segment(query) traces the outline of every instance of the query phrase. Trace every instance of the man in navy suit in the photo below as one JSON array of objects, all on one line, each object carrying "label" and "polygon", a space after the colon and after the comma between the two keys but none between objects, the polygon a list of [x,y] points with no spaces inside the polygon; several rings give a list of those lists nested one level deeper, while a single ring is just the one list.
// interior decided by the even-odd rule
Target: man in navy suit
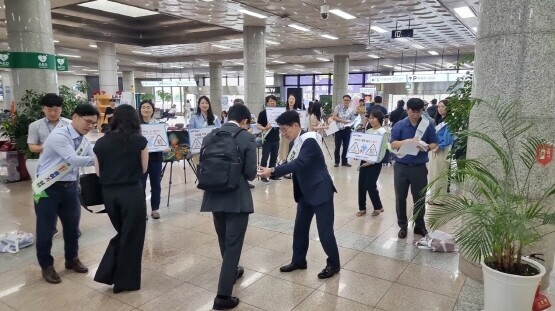
[{"label": "man in navy suit", "polygon": [[294,199],[298,203],[293,238],[293,257],[291,263],[280,268],[280,272],[289,272],[299,269],[307,269],[306,257],[309,245],[309,232],[312,219],[316,214],[317,227],[322,246],[328,257],[326,267],[318,274],[318,278],[325,279],[331,277],[340,271],[340,262],[338,249],[333,229],[334,217],[334,207],[333,198],[336,191],[326,165],[324,155],[320,146],[321,136],[315,132],[306,133],[301,129],[299,116],[296,111],[287,111],[279,116],[276,120],[284,137],[292,141],[286,164],[273,168],[260,168],[259,175],[263,178],[278,177],[293,173]]}]

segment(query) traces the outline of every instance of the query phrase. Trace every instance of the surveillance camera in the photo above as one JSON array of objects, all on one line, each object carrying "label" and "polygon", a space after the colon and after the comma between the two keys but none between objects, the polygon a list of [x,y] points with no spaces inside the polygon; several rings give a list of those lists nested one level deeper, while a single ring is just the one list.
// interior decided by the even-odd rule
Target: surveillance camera
[{"label": "surveillance camera", "polygon": [[322,5],[320,10],[321,18],[324,20],[328,19],[329,15],[329,6],[325,4],[323,5]]}]

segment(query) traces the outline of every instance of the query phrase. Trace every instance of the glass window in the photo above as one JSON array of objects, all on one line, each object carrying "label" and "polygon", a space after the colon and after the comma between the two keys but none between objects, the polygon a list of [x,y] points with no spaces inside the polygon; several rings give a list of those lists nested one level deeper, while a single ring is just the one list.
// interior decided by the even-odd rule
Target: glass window
[{"label": "glass window", "polygon": [[266,86],[271,86],[275,85],[274,76],[266,76],[265,79]]},{"label": "glass window", "polygon": [[363,74],[359,73],[350,73],[348,79],[348,84],[362,84],[363,82]]},{"label": "glass window", "polygon": [[330,95],[330,91],[328,86],[326,85],[318,85],[314,87],[316,88],[315,89],[314,94],[315,94],[315,98],[318,99],[320,98],[320,95]]},{"label": "glass window", "polygon": [[222,77],[222,86],[227,86],[227,78],[226,77]]},{"label": "glass window", "polygon": [[360,93],[360,87],[361,89],[362,85],[348,85],[348,91],[350,94],[359,93]]},{"label": "glass window", "polygon": [[183,109],[181,108],[183,105],[182,98],[181,87],[172,87],[173,99],[173,105],[174,103],[177,107],[177,111],[181,111]]},{"label": "glass window", "polygon": [[330,81],[330,79],[329,75],[325,74],[327,75],[316,75],[315,78],[315,84],[322,85],[320,84],[327,85],[328,85]]},{"label": "glass window", "polygon": [[227,85],[230,86],[237,86],[238,84],[238,78],[236,77],[228,77],[227,80]]},{"label": "glass window", "polygon": [[285,76],[285,85],[290,86],[296,86],[298,85],[298,81],[297,76]]},{"label": "glass window", "polygon": [[245,78],[241,77],[239,79],[239,84],[238,85],[240,86],[244,86],[245,85],[244,80],[244,79]]},{"label": "glass window", "polygon": [[311,75],[302,75],[301,77],[300,75],[300,80],[299,85],[312,85],[313,83],[313,76]]}]

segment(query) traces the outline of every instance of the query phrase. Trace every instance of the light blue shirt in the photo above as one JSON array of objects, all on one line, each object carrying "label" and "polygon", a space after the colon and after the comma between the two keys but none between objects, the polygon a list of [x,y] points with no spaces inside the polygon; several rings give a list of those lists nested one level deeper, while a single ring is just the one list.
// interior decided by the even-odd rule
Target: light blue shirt
[{"label": "light blue shirt", "polygon": [[219,128],[221,125],[218,119],[219,118],[215,116],[214,125],[208,126],[207,127],[207,122],[203,115],[194,113],[191,117],[189,121],[189,125],[188,128],[191,129],[198,129],[208,127],[214,127]]},{"label": "light blue shirt", "polygon": [[94,165],[94,155],[92,145],[87,149],[84,156],[77,156],[76,151],[81,142],[80,139],[87,139],[76,131],[72,125],[58,127],[53,130],[47,138],[43,145],[43,151],[40,156],[37,169],[37,176],[40,176],[52,167],[56,166],[65,161],[71,165],[71,171],[59,180],[61,181],[76,181],[79,172],[79,168],[81,167]]}]

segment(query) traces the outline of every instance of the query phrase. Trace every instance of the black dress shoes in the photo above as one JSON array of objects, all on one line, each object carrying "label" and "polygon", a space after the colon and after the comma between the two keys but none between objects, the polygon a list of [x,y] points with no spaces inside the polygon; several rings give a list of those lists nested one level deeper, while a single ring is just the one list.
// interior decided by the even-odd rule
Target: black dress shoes
[{"label": "black dress shoes", "polygon": [[65,263],[65,268],[71,270],[73,270],[78,273],[86,273],[88,272],[88,268],[78,259],[80,258],[76,258],[68,262],[67,259]]},{"label": "black dress shoes", "polygon": [[238,298],[232,296],[226,299],[216,297],[214,300],[213,309],[216,310],[221,310],[232,309],[236,307],[239,303],[240,302]]},{"label": "black dress shoes", "polygon": [[419,228],[414,228],[414,234],[416,234],[420,235],[424,237],[428,234],[427,230],[424,228],[425,229]]},{"label": "black dress shoes", "polygon": [[340,271],[340,268],[335,268],[328,266],[327,266],[318,274],[318,278],[321,279],[325,279],[330,278],[334,275]]},{"label": "black dress shoes", "polygon": [[407,228],[401,228],[399,232],[398,233],[398,237],[401,239],[405,239],[407,236]]},{"label": "black dress shoes", "polygon": [[57,284],[61,283],[61,279],[55,270],[53,266],[51,266],[44,269],[42,269],[42,276],[46,282],[53,284]]},{"label": "black dress shoes", "polygon": [[352,167],[352,165],[348,163],[344,163],[343,165],[342,163],[342,166],[347,167]]},{"label": "black dress shoes", "polygon": [[306,262],[304,265],[302,265],[291,263],[290,264],[280,267],[280,271],[283,272],[290,272],[294,271],[298,269],[303,269],[303,270],[307,268]]}]

